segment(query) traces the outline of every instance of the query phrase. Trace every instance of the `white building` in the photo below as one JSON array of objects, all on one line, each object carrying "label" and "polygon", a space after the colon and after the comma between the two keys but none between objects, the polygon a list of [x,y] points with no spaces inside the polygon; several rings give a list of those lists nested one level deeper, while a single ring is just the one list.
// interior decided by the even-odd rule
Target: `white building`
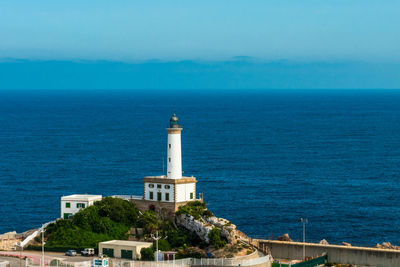
[{"label": "white building", "polygon": [[79,194],[75,194],[73,195],[65,196],[61,197],[61,218],[66,219],[70,216],[75,214],[82,209],[87,207],[93,205],[94,202],[102,200],[102,195],[97,195]]},{"label": "white building", "polygon": [[166,129],[168,134],[167,151],[167,171],[166,175],[156,176],[149,176],[144,178],[144,194],[143,201],[137,200],[133,200],[140,209],[166,209],[172,211],[176,211],[181,206],[188,202],[196,200],[196,185],[197,181],[195,177],[183,177],[182,174],[181,138],[181,133],[183,128],[179,125],[177,116],[174,113],[171,118],[169,127]]},{"label": "white building", "polygon": [[132,260],[140,260],[141,256],[140,252],[142,248],[148,248],[152,246],[154,242],[125,241],[127,240],[110,240],[112,241],[99,242],[99,254],[105,255],[112,258],[120,258]]}]

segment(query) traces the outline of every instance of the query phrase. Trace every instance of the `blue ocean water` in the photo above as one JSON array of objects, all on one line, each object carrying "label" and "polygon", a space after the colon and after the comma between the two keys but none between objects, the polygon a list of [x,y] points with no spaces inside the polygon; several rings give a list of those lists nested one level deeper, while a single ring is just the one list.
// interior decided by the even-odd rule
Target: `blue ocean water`
[{"label": "blue ocean water", "polygon": [[142,178],[147,175],[160,175],[163,170],[163,159],[166,155],[166,126],[172,113],[176,112],[184,128],[182,138],[183,168],[186,175],[195,175],[198,179],[197,192],[203,192],[209,207],[216,215],[229,219],[250,236],[266,238],[276,237],[287,232],[294,240],[302,240],[301,217],[308,218],[307,241],[326,239],[331,243],[349,242],[353,244],[370,245],[385,241],[400,245],[400,91],[372,90],[352,90],[206,91],[37,91],[0,91],[0,233],[13,230],[20,232],[36,227],[60,215],[60,196],[76,193],[86,193],[107,195],[120,194],[142,195]]}]

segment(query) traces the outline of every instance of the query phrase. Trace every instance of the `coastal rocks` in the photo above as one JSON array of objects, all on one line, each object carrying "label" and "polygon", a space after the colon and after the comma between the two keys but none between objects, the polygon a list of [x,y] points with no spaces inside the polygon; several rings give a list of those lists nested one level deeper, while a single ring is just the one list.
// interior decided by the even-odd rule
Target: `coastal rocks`
[{"label": "coastal rocks", "polygon": [[345,246],[353,246],[351,244],[346,242],[342,242],[342,245]]},{"label": "coastal rocks", "polygon": [[208,235],[211,230],[215,227],[219,228],[221,232],[221,236],[227,239],[229,244],[236,244],[238,237],[236,226],[226,219],[220,218],[213,216],[206,218],[201,218],[196,220],[194,217],[188,214],[182,214],[176,217],[176,221],[178,225],[182,226],[188,230],[195,233],[203,242],[209,243],[209,239]]},{"label": "coastal rocks", "polygon": [[381,244],[378,243],[375,247],[377,248],[384,249],[389,249],[400,250],[400,246],[397,246],[393,245],[389,242],[384,242]]},{"label": "coastal rocks", "polygon": [[329,242],[328,244],[327,240],[324,239],[320,241],[319,244],[325,245],[329,245]]},{"label": "coastal rocks", "polygon": [[283,241],[291,242],[293,241],[290,237],[288,233],[283,234],[282,236],[278,237],[278,239],[276,240]]},{"label": "coastal rocks", "polygon": [[177,224],[196,234],[200,239],[208,244],[210,241],[208,236],[210,232],[213,228],[213,226],[205,223],[199,220],[194,219],[194,217],[188,214],[182,214],[178,216],[177,215],[176,220]]}]

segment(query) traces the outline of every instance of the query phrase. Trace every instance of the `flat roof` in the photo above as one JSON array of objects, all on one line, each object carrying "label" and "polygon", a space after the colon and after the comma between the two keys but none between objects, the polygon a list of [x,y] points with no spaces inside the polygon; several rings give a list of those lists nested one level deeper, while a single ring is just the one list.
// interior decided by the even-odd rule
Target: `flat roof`
[{"label": "flat roof", "polygon": [[86,201],[91,200],[95,200],[103,197],[101,196],[103,195],[98,195],[80,194],[75,194],[67,196],[63,196],[62,195],[61,200],[82,200]]},{"label": "flat roof", "polygon": [[150,242],[146,242],[136,241],[118,240],[113,240],[109,241],[106,241],[98,243],[101,244],[109,244],[114,245],[131,246],[136,246],[151,245],[154,243]]}]

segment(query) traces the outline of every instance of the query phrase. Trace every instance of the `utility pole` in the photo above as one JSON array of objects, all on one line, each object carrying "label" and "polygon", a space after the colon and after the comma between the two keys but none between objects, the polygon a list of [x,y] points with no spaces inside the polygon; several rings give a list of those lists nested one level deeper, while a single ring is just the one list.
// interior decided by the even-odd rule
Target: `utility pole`
[{"label": "utility pole", "polygon": [[44,237],[44,227],[43,225],[41,230],[42,236],[42,265],[43,267],[45,266],[44,257],[44,244],[45,246]]},{"label": "utility pole", "polygon": [[[155,260],[158,265],[158,254],[159,256],[158,247],[158,240],[159,240],[163,237],[159,237],[158,233],[158,229],[156,232],[156,236],[152,235],[154,234],[151,235],[152,239],[156,241],[156,255],[155,259],[156,258]],[[164,239],[168,238],[166,237],[168,236],[164,237]]]},{"label": "utility pole", "polygon": [[306,217],[305,219],[301,218],[301,221],[303,225],[303,260],[305,260],[305,226],[308,222],[308,220]]}]

